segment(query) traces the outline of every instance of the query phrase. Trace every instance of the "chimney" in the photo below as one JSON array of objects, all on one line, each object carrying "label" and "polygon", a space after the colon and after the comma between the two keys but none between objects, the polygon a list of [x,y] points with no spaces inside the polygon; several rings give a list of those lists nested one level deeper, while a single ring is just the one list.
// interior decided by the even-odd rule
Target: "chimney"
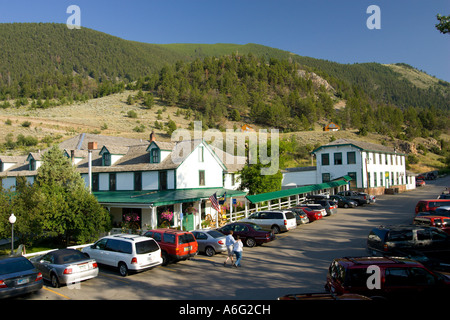
[{"label": "chimney", "polygon": [[156,137],[154,132],[152,131],[150,135],[150,143],[156,140]]},{"label": "chimney", "polygon": [[97,148],[97,142],[88,142],[88,150],[96,150]]}]

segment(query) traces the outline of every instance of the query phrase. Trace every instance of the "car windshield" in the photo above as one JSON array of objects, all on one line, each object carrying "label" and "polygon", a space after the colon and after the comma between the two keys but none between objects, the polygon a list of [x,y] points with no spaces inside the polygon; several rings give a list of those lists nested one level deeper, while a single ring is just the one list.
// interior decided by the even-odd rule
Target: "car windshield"
[{"label": "car windshield", "polygon": [[215,230],[210,230],[212,231],[208,231],[207,233],[214,238],[224,237],[224,234]]},{"label": "car windshield", "polygon": [[26,259],[5,259],[7,260],[0,261],[0,275],[8,274],[18,272],[22,272],[28,270],[35,268],[34,267],[31,262]]},{"label": "car windshield", "polygon": [[157,243],[153,240],[146,240],[148,241],[144,241],[138,242],[136,244],[136,253],[139,254],[144,254],[154,252],[160,249]]},{"label": "car windshield", "polygon": [[263,229],[258,225],[252,225],[252,228],[256,231],[260,231]]}]

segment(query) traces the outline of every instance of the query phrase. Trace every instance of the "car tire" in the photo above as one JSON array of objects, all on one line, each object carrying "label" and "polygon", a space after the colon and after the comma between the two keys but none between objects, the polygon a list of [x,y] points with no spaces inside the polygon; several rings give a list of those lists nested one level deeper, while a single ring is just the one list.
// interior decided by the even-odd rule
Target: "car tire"
[{"label": "car tire", "polygon": [[165,266],[167,265],[169,261],[168,262],[168,257],[167,253],[163,251],[161,254],[162,260],[162,265]]},{"label": "car tire", "polygon": [[247,238],[245,241],[246,246],[248,247],[252,247],[256,246],[256,242],[255,239],[251,238]]},{"label": "car tire", "polygon": [[271,228],[271,229],[274,235],[275,234],[279,234],[280,232],[280,227],[277,225],[273,225]]},{"label": "car tire", "polygon": [[211,247],[209,246],[205,248],[205,252],[206,256],[211,257],[215,254],[215,252],[214,248]]},{"label": "car tire", "polygon": [[60,286],[60,283],[58,277],[57,278],[56,274],[52,273],[51,276],[51,283],[52,287],[57,288],[61,287]]},{"label": "car tire", "polygon": [[349,206],[346,202],[344,205],[344,208],[349,208]]},{"label": "car tire", "polygon": [[120,262],[118,267],[119,269],[119,273],[121,276],[126,277],[128,274],[128,269],[127,265],[123,262]]}]

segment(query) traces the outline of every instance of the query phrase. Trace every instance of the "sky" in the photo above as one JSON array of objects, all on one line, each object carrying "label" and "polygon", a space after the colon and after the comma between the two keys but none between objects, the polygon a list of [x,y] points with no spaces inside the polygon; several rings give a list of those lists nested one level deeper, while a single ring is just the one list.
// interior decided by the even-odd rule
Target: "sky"
[{"label": "sky", "polygon": [[[67,13],[67,9],[71,4],[80,7],[81,26],[110,34],[124,39],[157,44],[174,43],[234,43],[238,44],[255,43],[288,51],[301,55],[343,63],[377,62],[382,63],[406,63],[433,76],[450,82],[450,34],[441,34],[435,27],[437,14],[450,15],[450,0],[310,0],[149,0],[108,1],[100,0],[0,0],[0,23],[23,22],[45,22],[66,23],[72,12]],[[373,10],[366,12],[371,4],[380,8],[378,17]],[[377,22],[380,28],[368,29],[367,20],[373,24]]]}]

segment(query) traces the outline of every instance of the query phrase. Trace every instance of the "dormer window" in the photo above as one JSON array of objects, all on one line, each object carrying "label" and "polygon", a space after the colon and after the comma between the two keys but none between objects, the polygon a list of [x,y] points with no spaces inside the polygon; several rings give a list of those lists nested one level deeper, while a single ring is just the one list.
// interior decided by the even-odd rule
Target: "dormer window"
[{"label": "dormer window", "polygon": [[36,160],[35,160],[32,158],[30,158],[29,163],[29,170],[32,171],[36,170]]},{"label": "dormer window", "polygon": [[111,166],[111,154],[108,152],[104,152],[102,155],[102,166]]},{"label": "dormer window", "polygon": [[151,149],[151,157],[150,162],[153,163],[160,163],[160,150],[158,148],[155,148]]}]

